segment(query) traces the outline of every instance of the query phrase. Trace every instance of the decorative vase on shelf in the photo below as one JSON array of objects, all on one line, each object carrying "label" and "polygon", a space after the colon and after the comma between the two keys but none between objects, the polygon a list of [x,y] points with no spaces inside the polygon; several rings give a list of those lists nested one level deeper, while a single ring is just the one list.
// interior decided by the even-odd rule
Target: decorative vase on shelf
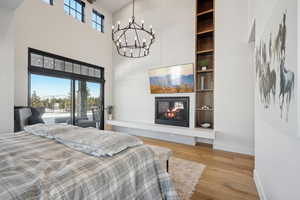
[{"label": "decorative vase on shelf", "polygon": [[202,75],[200,81],[200,89],[203,90],[204,90],[205,86],[204,88],[205,80],[205,76]]},{"label": "decorative vase on shelf", "polygon": [[207,70],[209,65],[209,60],[200,60],[198,66],[200,66],[200,69],[203,71]]},{"label": "decorative vase on shelf", "polygon": [[106,111],[107,109],[108,119],[108,120],[112,120],[113,118],[113,106],[109,105],[111,106],[107,106]]},{"label": "decorative vase on shelf", "polygon": [[211,124],[209,123],[205,123],[201,124],[201,127],[204,128],[210,128],[211,126]]}]

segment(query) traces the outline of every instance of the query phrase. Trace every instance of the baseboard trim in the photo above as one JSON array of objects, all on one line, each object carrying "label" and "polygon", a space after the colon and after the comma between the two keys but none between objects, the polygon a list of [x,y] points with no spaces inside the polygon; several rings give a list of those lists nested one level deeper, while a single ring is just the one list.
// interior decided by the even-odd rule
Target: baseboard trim
[{"label": "baseboard trim", "polygon": [[138,136],[155,139],[160,140],[177,143],[190,145],[195,146],[196,144],[195,138],[193,137],[183,136],[179,135],[169,134],[168,133],[164,134],[157,132],[153,131],[137,130],[139,129],[125,128],[121,127],[113,126],[113,130],[115,131],[124,132],[131,135]]},{"label": "baseboard trim", "polygon": [[253,172],[254,176],[254,180],[259,196],[260,200],[268,200],[265,193],[260,177],[256,169],[255,168]]},{"label": "baseboard trim", "polygon": [[231,147],[233,146],[228,146],[221,144],[220,144],[215,141],[213,144],[213,149],[218,150],[229,152],[237,153],[242,154],[253,156],[254,156],[254,153],[249,149],[235,148],[237,147],[233,148]]}]

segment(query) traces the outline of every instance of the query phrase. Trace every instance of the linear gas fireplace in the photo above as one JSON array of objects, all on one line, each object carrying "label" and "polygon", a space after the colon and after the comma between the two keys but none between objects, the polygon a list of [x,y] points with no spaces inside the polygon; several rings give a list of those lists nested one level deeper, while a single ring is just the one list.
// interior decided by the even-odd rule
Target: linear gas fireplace
[{"label": "linear gas fireplace", "polygon": [[155,123],[160,124],[179,126],[185,127],[189,127],[189,97],[156,97],[155,100]]}]

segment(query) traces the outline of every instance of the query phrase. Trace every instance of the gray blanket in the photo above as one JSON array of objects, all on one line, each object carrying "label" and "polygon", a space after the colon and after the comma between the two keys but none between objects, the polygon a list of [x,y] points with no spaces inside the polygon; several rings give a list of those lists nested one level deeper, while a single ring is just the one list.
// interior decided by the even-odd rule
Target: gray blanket
[{"label": "gray blanket", "polygon": [[11,200],[35,200],[39,199],[44,200],[158,200],[162,199],[171,200],[175,200],[179,199],[168,174],[160,167],[159,161],[156,160],[152,151],[147,146],[143,145],[128,149],[112,157],[94,157],[78,151],[73,150],[48,138],[44,138],[23,132],[16,135],[10,134],[0,134],[0,199]]},{"label": "gray blanket", "polygon": [[109,131],[104,131],[93,128],[82,128],[74,126],[57,124],[57,125],[36,124],[36,125],[29,126],[25,127],[25,131],[34,135],[50,138],[55,140],[73,149],[95,156],[99,157],[104,156],[112,156],[128,148],[138,146],[144,143],[138,138],[124,133]]}]

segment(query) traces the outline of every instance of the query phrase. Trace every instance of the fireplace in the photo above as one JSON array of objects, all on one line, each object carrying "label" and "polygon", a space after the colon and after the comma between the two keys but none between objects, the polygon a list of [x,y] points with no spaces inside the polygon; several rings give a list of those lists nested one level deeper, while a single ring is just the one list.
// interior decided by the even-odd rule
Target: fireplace
[{"label": "fireplace", "polygon": [[171,125],[176,126],[189,127],[189,97],[156,97],[155,100],[155,123],[160,124]]}]

